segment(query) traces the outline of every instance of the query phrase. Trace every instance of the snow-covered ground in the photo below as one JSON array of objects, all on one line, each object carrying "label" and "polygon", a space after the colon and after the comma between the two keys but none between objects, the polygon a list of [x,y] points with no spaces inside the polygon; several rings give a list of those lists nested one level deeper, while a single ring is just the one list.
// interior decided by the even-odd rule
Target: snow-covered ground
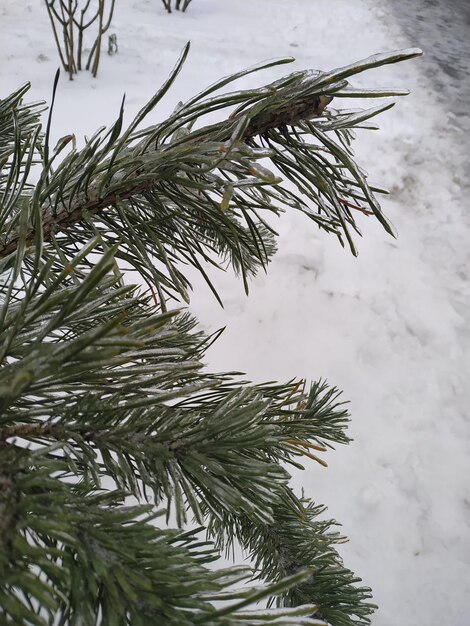
[{"label": "snow-covered ground", "polygon": [[[408,87],[413,93],[379,119],[381,133],[365,133],[358,138],[356,153],[372,180],[389,188],[393,194],[381,202],[400,236],[395,241],[364,216],[357,260],[299,215],[286,213],[279,222],[280,249],[268,272],[253,283],[247,299],[240,284],[229,275],[217,275],[217,284],[226,306],[222,311],[202,284],[195,291],[191,307],[207,330],[228,327],[210,353],[210,369],[245,371],[254,380],[327,377],[351,402],[353,444],[330,453],[326,470],[312,464],[294,479],[316,500],[328,504],[330,515],[341,521],[350,542],[341,549],[346,563],[371,586],[380,609],[373,619],[374,626],[467,626],[470,622],[470,448],[468,372],[469,366],[470,224],[465,154],[451,117],[417,60],[358,77],[356,84]],[[116,118],[124,91],[128,121],[164,80],[187,39],[193,41],[190,57],[174,88],[152,116],[157,120],[169,113],[178,101],[188,97],[219,77],[268,58],[295,55],[294,68],[332,69],[377,52],[412,45],[394,21],[385,0],[194,0],[185,14],[166,15],[159,0],[118,0],[111,32],[117,33],[119,52],[114,58],[103,55],[98,80],[83,72],[72,83],[62,76],[57,96],[52,141],[73,131],[79,138]],[[49,99],[57,60],[46,12],[41,0],[0,0],[0,90],[4,95],[29,79],[32,83],[31,99]],[[291,65],[247,77],[239,86],[259,85],[292,70]]]}]

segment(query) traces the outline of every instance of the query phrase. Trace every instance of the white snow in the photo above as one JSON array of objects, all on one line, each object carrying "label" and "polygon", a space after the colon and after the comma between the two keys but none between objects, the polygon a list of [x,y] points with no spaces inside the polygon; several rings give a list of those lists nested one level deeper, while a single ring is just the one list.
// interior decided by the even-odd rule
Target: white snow
[{"label": "white snow", "polygon": [[[470,331],[468,326],[470,225],[464,172],[465,156],[451,119],[420,69],[420,59],[357,76],[354,85],[409,88],[412,95],[398,100],[396,107],[377,118],[381,132],[363,131],[357,140],[356,156],[373,181],[393,191],[381,204],[400,236],[395,241],[367,216],[362,219],[364,238],[357,242],[360,254],[357,260],[299,214],[287,213],[279,220],[280,249],[268,272],[253,283],[247,299],[240,284],[228,274],[215,277],[226,308],[222,311],[201,281],[197,281],[191,307],[208,331],[227,325],[227,330],[210,352],[211,369],[245,371],[254,381],[325,377],[350,399],[352,444],[328,453],[328,470],[312,463],[294,478],[316,501],[328,504],[330,515],[340,521],[351,542],[341,548],[346,563],[371,586],[380,609],[373,618],[374,626],[468,625],[470,588],[470,449],[468,372]],[[185,14],[166,14],[159,0],[118,0],[111,32],[116,33],[120,52],[111,58],[104,52],[97,80],[84,71],[72,82],[61,78],[54,115],[51,145],[60,137],[73,131],[79,139],[115,119],[125,91],[127,122],[164,81],[187,39],[192,41],[191,55],[175,86],[148,122],[169,114],[179,100],[187,98],[220,77],[270,57],[295,56],[297,62],[242,79],[239,86],[261,85],[296,69],[332,69],[377,52],[411,46],[394,22],[383,0],[194,0]],[[31,79],[31,99],[49,99],[58,60],[44,7],[39,0],[0,0],[0,88],[3,95]]]}]

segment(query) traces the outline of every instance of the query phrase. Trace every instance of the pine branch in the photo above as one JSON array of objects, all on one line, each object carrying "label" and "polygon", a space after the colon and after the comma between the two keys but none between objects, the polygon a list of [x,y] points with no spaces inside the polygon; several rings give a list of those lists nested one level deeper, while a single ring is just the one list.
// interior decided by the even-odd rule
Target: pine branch
[{"label": "pine branch", "polygon": [[[417,49],[381,55],[332,72],[297,72],[263,88],[218,95],[211,94],[245,74],[289,60],[270,63],[224,78],[178,108],[170,117],[152,128],[137,128],[170,87],[187,55],[187,47],[172,75],[126,130],[122,129],[123,105],[116,123],[106,132],[99,131],[82,150],[76,150],[72,135],[64,136],[50,156],[41,133],[37,107],[21,104],[27,87],[0,102],[0,327],[0,619],[21,626],[72,625],[133,626],[202,624],[221,626],[330,623],[334,626],[368,625],[371,593],[344,567],[333,546],[343,539],[329,530],[334,522],[317,520],[323,509],[295,496],[289,488],[289,465],[298,468],[311,459],[325,466],[324,455],[334,443],[345,443],[348,414],[336,388],[319,381],[308,388],[304,381],[251,385],[234,373],[211,373],[202,368],[204,354],[215,337],[204,337],[189,314],[166,310],[166,299],[186,297],[190,284],[183,270],[188,263],[199,269],[214,291],[206,267],[232,266],[245,280],[268,262],[275,248],[273,227],[263,215],[277,214],[285,207],[302,211],[321,228],[347,240],[355,252],[351,231],[359,230],[355,218],[373,214],[390,230],[367,180],[351,156],[352,128],[372,128],[369,120],[390,105],[358,113],[334,111],[330,98],[405,95],[403,91],[353,90],[344,78],[363,70],[418,55]],[[235,568],[214,572],[208,568],[220,548],[230,547],[236,538],[254,557],[256,572]],[[162,530],[153,525],[161,505],[181,528],[192,516],[206,526],[215,544],[200,541],[194,532]],[[124,282],[123,271],[134,267],[151,287],[148,294]],[[204,114],[228,108],[232,113],[219,123],[193,129]],[[270,596],[279,596],[280,610],[245,610]],[[265,158],[298,189],[294,192],[259,162]],[[252,575],[270,581],[261,587],[232,589]],[[41,165],[37,184],[30,185],[30,174]],[[128,495],[138,500],[137,507],[124,506]],[[72,150],[60,161],[67,145]]]},{"label": "pine branch", "polygon": [[[238,542],[253,559],[255,569],[260,579],[281,580],[286,576],[307,569],[313,570],[313,577],[291,588],[288,593],[276,601],[278,606],[301,606],[311,602],[317,607],[310,617],[338,626],[364,626],[370,623],[369,617],[377,607],[371,603],[371,590],[367,587],[359,587],[360,579],[344,566],[335,546],[347,540],[333,529],[337,524],[334,520],[322,519],[326,507],[317,506],[308,498],[297,499],[289,489],[276,505],[273,520],[266,524],[256,522],[243,515],[229,514],[222,518],[211,518],[208,528],[209,537],[213,538],[217,547],[230,555],[234,541]],[[296,507],[292,507],[292,501],[296,503]]]},{"label": "pine branch", "polygon": [[[54,239],[65,253],[71,243],[83,243],[98,230],[108,245],[121,242],[117,255],[142,273],[148,283],[156,285],[162,299],[176,291],[186,299],[189,284],[177,266],[180,261],[193,264],[201,271],[201,262],[218,265],[217,255],[227,256],[242,274],[247,288],[246,276],[265,266],[274,249],[270,229],[258,214],[260,209],[276,213],[284,205],[303,211],[322,228],[348,240],[352,251],[356,253],[350,230],[359,231],[350,206],[365,214],[373,213],[388,231],[392,232],[364,176],[343,147],[326,134],[332,130],[347,141],[349,129],[377,114],[375,109],[356,117],[332,111],[324,117],[333,96],[349,96],[349,88],[345,77],[376,66],[413,57],[421,52],[414,49],[369,58],[353,66],[328,73],[297,72],[266,87],[207,98],[212,92],[258,67],[224,79],[183,105],[165,122],[143,131],[136,131],[137,126],[167,91],[181,68],[188,51],[187,47],[170,78],[122,135],[122,112],[111,130],[91,138],[83,151],[72,150],[55,171],[44,172],[33,199],[44,207],[41,219],[42,236],[45,242]],[[4,229],[0,247],[0,259],[15,251],[19,238],[17,218],[13,217]],[[191,131],[192,124],[204,114],[240,104],[226,121]],[[283,186],[281,180],[256,161],[266,157],[297,186],[299,193],[295,194]],[[367,97],[403,95],[406,91],[367,91]],[[26,245],[32,244],[35,228],[31,223],[26,231]],[[147,253],[142,252],[142,239],[147,241]],[[309,136],[317,140],[312,145],[305,141]],[[68,234],[73,226],[73,238]]]},{"label": "pine branch", "polygon": [[[179,525],[187,521],[186,502],[201,524],[203,503],[216,515],[236,509],[258,520],[270,521],[279,490],[284,489],[289,475],[278,463],[282,461],[301,467],[298,459],[312,457],[311,449],[324,453],[329,442],[347,443],[344,432],[349,416],[337,399],[337,390],[319,382],[306,393],[303,382],[280,385],[245,385],[231,375],[202,373],[200,361],[209,342],[199,333],[193,333],[194,321],[188,316],[174,313],[154,314],[150,298],[136,297],[133,287],[117,287],[118,278],[108,276],[113,266],[112,251],[104,255],[89,274],[72,286],[67,283],[84,250],[51,285],[43,284],[45,267],[28,284],[28,293],[20,303],[11,303],[0,327],[4,365],[0,370],[0,443],[17,437],[41,447],[63,443],[62,452],[87,480],[106,474],[120,487],[140,498],[146,487],[152,489],[156,502],[174,503]],[[102,481],[94,478],[97,489]]]},{"label": "pine branch", "polygon": [[[117,201],[124,201],[142,194],[164,180],[172,180],[177,170],[173,168],[163,171],[163,176],[159,178],[144,175],[152,173],[151,168],[143,165],[134,170],[130,179],[126,178],[121,181],[112,180],[117,189],[110,193],[101,195],[102,190],[106,191],[110,184],[103,185],[101,180],[97,183],[91,183],[87,189],[86,196],[75,198],[73,202],[62,202],[55,207],[53,215],[49,214],[43,218],[42,227],[44,240],[48,241],[54,231],[66,228],[82,220],[84,214],[92,215],[107,207],[116,205]],[[265,114],[261,114],[250,120],[240,137],[239,141],[246,141],[258,135],[265,134],[270,130],[300,123],[305,120],[319,116],[327,105],[332,99],[321,95],[305,100],[300,100],[288,105],[282,105],[278,109]],[[17,248],[18,236],[5,243],[0,252],[0,258],[8,255]],[[223,132],[218,139],[221,143],[230,141],[232,137],[229,122],[225,136]],[[26,243],[31,244],[34,238],[34,230],[27,234]],[[210,137],[195,140],[196,144],[210,141]],[[221,144],[218,148],[222,154],[226,149]],[[156,151],[150,152],[151,158],[157,158]],[[187,151],[186,156],[189,162],[192,158],[192,155]],[[235,119],[239,118],[241,114],[237,115]]]},{"label": "pine branch", "polygon": [[[134,621],[131,589],[115,567],[117,579],[103,577],[96,553],[118,565],[117,557],[108,553],[112,545],[128,546],[128,538],[117,539],[107,509],[95,511],[109,543],[101,547],[95,534],[82,531],[80,542],[64,520],[63,486],[53,484],[52,474],[61,475],[61,482],[80,477],[86,487],[70,505],[74,527],[94,528],[93,492],[101,488],[103,475],[109,475],[119,487],[140,498],[150,486],[156,502],[174,503],[178,523],[186,520],[188,505],[199,519],[221,519],[235,512],[258,525],[271,525],[286,489],[288,474],[278,463],[301,457],[307,441],[322,445],[329,440],[343,442],[347,415],[337,403],[335,391],[318,384],[306,397],[302,383],[248,387],[231,378],[198,376],[199,390],[187,385],[188,362],[208,344],[200,336],[182,337],[174,344],[179,335],[174,313],[148,317],[150,299],[132,299],[132,288],[112,288],[118,277],[108,278],[113,264],[111,250],[83,280],[68,284],[81,255],[51,284],[47,280],[46,266],[36,272],[21,303],[11,302],[0,335],[4,340],[4,365],[0,371],[3,446],[21,457],[21,441],[35,443],[35,455],[47,461],[43,474],[37,466],[33,473],[44,492],[32,498],[10,461],[7,482],[13,489],[2,493],[9,512],[2,520],[8,536],[16,537],[22,521],[18,513],[12,514],[12,498],[28,505],[28,533],[35,533],[35,514],[41,519],[46,496],[48,511],[47,537],[38,535],[37,543],[54,547],[50,557],[37,563],[52,579],[48,582],[31,579],[31,595],[56,615],[81,610],[98,592],[97,583],[82,589],[75,600],[75,580],[82,578],[89,567],[102,582],[101,604],[110,624],[115,617],[116,593]],[[56,544],[65,535],[75,537],[72,549],[83,555],[71,561]],[[24,607],[12,591],[4,600],[18,621]],[[55,530],[50,506],[60,506],[60,523]],[[80,567],[68,582],[63,577],[71,562]],[[77,501],[83,508],[83,522],[77,523]],[[136,591],[141,616],[145,593]],[[179,330],[192,328],[183,316]],[[60,596],[68,598],[68,607],[56,603]],[[20,588],[29,588],[25,578],[20,578]],[[169,356],[176,356],[176,368],[169,363]],[[53,554],[57,563],[55,571],[49,561]],[[143,341],[147,328],[152,344]],[[58,577],[63,581],[57,590],[54,580]],[[257,624],[255,614],[244,617]],[[135,567],[146,557],[139,553]],[[125,570],[133,564],[126,556]],[[156,382],[154,365],[161,374]],[[93,550],[93,559],[87,555],[86,548]],[[146,605],[152,620],[156,614]],[[12,555],[13,545],[3,551]],[[38,546],[37,559],[44,557]],[[153,573],[161,578],[161,569]]]},{"label": "pine branch", "polygon": [[[123,624],[153,625],[156,621],[174,626],[205,624],[216,626],[238,626],[242,623],[255,626],[266,621],[254,615],[237,620],[240,608],[279,593],[309,577],[309,572],[302,572],[282,582],[242,592],[230,590],[230,586],[247,579],[252,573],[247,567],[215,571],[207,568],[218,557],[212,546],[198,537],[198,529],[184,532],[157,528],[153,522],[158,516],[150,506],[129,507],[123,505],[124,493],[91,492],[86,484],[76,485],[59,481],[53,476],[68,470],[63,461],[48,459],[47,454],[10,448],[10,457],[2,453],[1,462],[9,459],[10,463],[0,469],[14,487],[14,497],[9,500],[9,514],[16,524],[2,525],[0,561],[0,616],[8,624],[45,626],[49,623],[95,625],[97,613],[102,625]],[[211,602],[223,596],[229,603],[224,610],[217,610]],[[308,606],[298,611],[299,616],[308,613]],[[277,622],[275,614],[268,621]]]}]

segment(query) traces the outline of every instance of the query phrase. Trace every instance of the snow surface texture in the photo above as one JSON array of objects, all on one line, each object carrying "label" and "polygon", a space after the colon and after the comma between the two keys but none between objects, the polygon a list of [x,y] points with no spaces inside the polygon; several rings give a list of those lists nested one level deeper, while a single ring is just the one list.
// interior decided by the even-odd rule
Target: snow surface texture
[{"label": "snow surface texture", "polygon": [[[280,249],[269,270],[252,284],[250,298],[245,297],[240,282],[220,272],[215,278],[226,308],[221,310],[206,287],[196,280],[192,309],[208,331],[227,326],[226,332],[210,352],[210,369],[245,371],[253,381],[324,377],[344,390],[344,397],[351,400],[353,443],[328,454],[328,470],[312,463],[294,478],[316,501],[327,503],[330,515],[341,521],[351,543],[340,548],[346,563],[371,586],[380,609],[373,619],[374,626],[468,625],[470,588],[470,450],[468,373],[470,332],[468,324],[470,224],[464,150],[450,115],[420,66],[420,59],[359,76],[354,85],[405,87],[413,92],[380,118],[381,133],[362,131],[356,146],[357,157],[374,182],[388,187],[393,193],[381,203],[399,234],[398,240],[387,236],[371,218],[360,217],[364,238],[358,241],[358,260],[301,216],[287,212],[278,223]],[[166,78],[186,40],[192,40],[192,53],[176,85],[149,121],[163,119],[176,105],[219,77],[268,58],[294,55],[296,63],[245,78],[239,87],[263,84],[297,68],[331,69],[374,53],[413,45],[397,25],[386,2],[373,0],[194,0],[186,14],[166,14],[159,0],[120,0],[110,33],[117,33],[119,52],[114,58],[104,54],[96,81],[86,71],[70,83],[63,74],[58,91],[51,144],[72,131],[80,138],[115,119],[125,91],[127,122]],[[0,0],[0,87],[4,94],[31,79],[33,99],[48,99],[58,61],[45,10],[40,0]]]}]

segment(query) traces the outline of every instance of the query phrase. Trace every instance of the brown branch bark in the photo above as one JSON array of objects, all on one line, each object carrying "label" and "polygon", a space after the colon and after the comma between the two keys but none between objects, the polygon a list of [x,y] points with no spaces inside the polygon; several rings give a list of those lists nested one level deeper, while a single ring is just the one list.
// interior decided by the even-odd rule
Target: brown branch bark
[{"label": "brown branch bark", "polygon": [[262,112],[251,120],[245,133],[244,139],[257,135],[262,135],[272,129],[296,125],[303,121],[319,116],[331,101],[333,97],[322,95],[316,95],[299,101],[289,102],[281,106],[274,111]]},{"label": "brown branch bark", "polygon": [[[24,438],[29,438],[50,437],[51,439],[60,440],[66,438],[72,431],[67,429],[60,425],[43,423],[34,423],[32,424],[20,424],[0,429],[0,446],[4,446],[8,439],[17,437]],[[75,430],[86,441],[90,441],[93,433],[83,430]]]},{"label": "brown branch bark", "polygon": [[51,431],[52,425],[39,424],[22,424],[0,429],[0,443],[4,443],[8,439],[15,437],[34,437],[47,436]]}]

